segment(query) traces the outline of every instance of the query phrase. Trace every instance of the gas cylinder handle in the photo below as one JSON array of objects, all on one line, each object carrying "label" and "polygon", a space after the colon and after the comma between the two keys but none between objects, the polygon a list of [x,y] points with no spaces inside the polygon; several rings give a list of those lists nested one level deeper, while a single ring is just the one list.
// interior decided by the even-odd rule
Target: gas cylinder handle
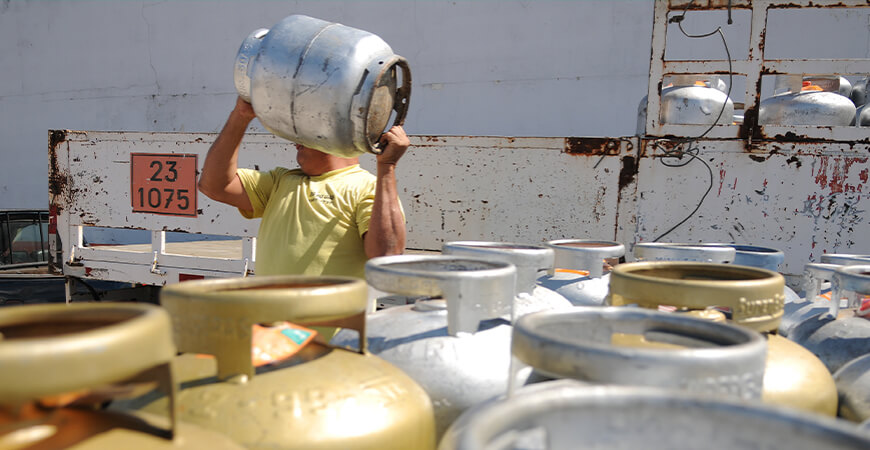
[{"label": "gas cylinder handle", "polygon": [[839,266],[831,278],[831,301],[829,309],[829,314],[834,318],[838,317],[840,306],[840,299],[847,296],[849,300],[849,308],[856,308],[856,311],[860,307],[859,303],[864,296],[870,295],[870,264],[866,265]]},{"label": "gas cylinder handle", "polygon": [[[409,107],[411,91],[411,73],[408,61],[404,58],[397,55],[393,55],[388,62],[385,63],[383,68],[376,78],[374,84],[375,87],[380,86],[385,76],[389,76],[396,65],[402,69],[402,86],[397,88],[393,106],[393,110],[397,112],[394,121],[393,126],[403,126]],[[370,142],[371,152],[378,155],[384,151],[381,147],[380,140],[384,130],[382,130],[377,142]],[[365,136],[371,136],[369,128],[370,124],[366,121],[366,125]]]},{"label": "gas cylinder handle", "polygon": [[616,265],[611,273],[610,286],[607,302],[615,306],[634,304],[654,309],[664,304],[680,308],[701,309],[717,306],[730,308],[733,322],[761,331],[776,330],[782,318],[785,299],[784,293],[785,281],[781,274],[765,269],[727,264],[672,261],[645,261]]},{"label": "gas cylinder handle", "polygon": [[209,280],[188,281],[165,286],[160,293],[160,301],[173,318],[175,337],[179,351],[213,355],[217,358],[218,376],[223,379],[237,375],[254,376],[255,369],[252,363],[252,328],[253,324],[286,321],[307,326],[333,326],[358,330],[360,352],[365,352],[365,314],[368,301],[368,288],[362,280],[349,277],[282,275]]},{"label": "gas cylinder handle", "polygon": [[[731,324],[711,322],[693,317],[638,308],[604,307],[576,307],[567,311],[546,311],[520,317],[514,325],[511,343],[512,355],[521,362],[551,377],[569,378],[597,383],[656,386],[707,393],[735,395],[745,399],[760,399],[768,343],[760,333]],[[673,346],[663,352],[661,346]]]},{"label": "gas cylinder handle", "polygon": [[814,302],[821,291],[821,284],[826,280],[830,280],[836,270],[840,265],[835,264],[815,263],[809,263],[805,265],[803,277],[804,298],[798,303],[810,302]]},{"label": "gas cylinder handle", "polygon": [[870,255],[852,254],[824,254],[820,256],[822,263],[834,264],[842,266],[859,265],[866,265],[870,264]]},{"label": "gas cylinder handle", "polygon": [[752,245],[732,244],[722,244],[720,245],[734,247],[736,252],[733,264],[759,267],[774,271],[779,271],[779,266],[784,262],[785,256],[784,252],[777,249]]},{"label": "gas cylinder handle", "polygon": [[56,396],[78,392],[98,403],[112,398],[116,390],[103,388],[121,383],[132,383],[157,381],[159,389],[167,394],[169,402],[169,436],[174,434],[176,427],[176,386],[172,378],[171,363],[177,352],[172,341],[170,318],[166,311],[152,305],[125,303],[104,304],[88,303],[50,304],[5,309],[0,316],[0,329],[5,334],[0,341],[0,404],[14,406],[38,400],[45,401]]},{"label": "gas cylinder handle", "polygon": [[269,29],[262,28],[254,31],[245,39],[238,50],[234,66],[234,85],[239,96],[244,100],[249,103],[251,102],[251,80],[250,75],[251,67],[251,61],[256,58],[259,51],[262,40],[268,33]]},{"label": "gas cylinder handle", "polygon": [[580,239],[549,240],[546,245],[554,250],[555,254],[554,267],[564,269],[586,270],[593,279],[603,276],[603,259],[621,257],[625,255],[625,248],[623,244],[613,241],[586,240]]},{"label": "gas cylinder handle", "polygon": [[472,333],[477,332],[481,321],[512,314],[515,295],[516,269],[512,264],[476,258],[441,255],[397,255],[372,258],[366,264],[366,279],[371,286],[382,291],[399,295],[443,297],[447,304],[447,333],[455,337],[459,332]]},{"label": "gas cylinder handle", "polygon": [[635,244],[633,251],[635,258],[639,261],[688,261],[718,263],[730,263],[736,258],[736,251],[734,247],[724,244],[703,244],[675,243],[643,242]]},{"label": "gas cylinder handle", "polygon": [[547,247],[516,243],[483,241],[454,241],[445,243],[442,248],[442,255],[467,256],[514,264],[517,271],[516,292],[530,294],[534,291],[539,273],[544,271],[551,276],[554,271],[555,251]]}]

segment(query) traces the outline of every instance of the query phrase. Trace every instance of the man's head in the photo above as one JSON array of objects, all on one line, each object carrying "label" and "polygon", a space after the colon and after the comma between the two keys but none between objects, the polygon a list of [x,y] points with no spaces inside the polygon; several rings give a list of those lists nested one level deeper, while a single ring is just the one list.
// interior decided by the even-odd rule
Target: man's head
[{"label": "man's head", "polygon": [[313,176],[318,176],[330,171],[354,165],[359,163],[358,158],[345,158],[331,155],[309,147],[300,144],[296,144],[297,153],[296,158],[297,163],[301,169],[306,175]]}]

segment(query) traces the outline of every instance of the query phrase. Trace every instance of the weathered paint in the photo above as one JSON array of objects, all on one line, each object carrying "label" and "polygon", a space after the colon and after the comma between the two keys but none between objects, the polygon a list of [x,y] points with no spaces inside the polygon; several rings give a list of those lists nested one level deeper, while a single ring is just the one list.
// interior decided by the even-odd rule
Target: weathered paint
[{"label": "weathered paint", "polygon": [[[448,240],[485,240],[536,243],[559,238],[615,239],[626,244],[651,240],[686,216],[696,205],[709,182],[706,171],[697,160],[682,168],[665,168],[659,160],[665,150],[675,150],[675,143],[618,137],[618,154],[581,156],[565,152],[566,138],[443,136],[411,136],[412,144],[398,171],[400,194],[408,220],[408,249],[437,250]],[[816,261],[822,252],[863,253],[870,251],[870,215],[864,205],[869,204],[870,146],[864,144],[755,142],[752,153],[746,153],[742,140],[699,140],[700,156],[713,167],[714,186],[698,213],[663,240],[733,242],[775,247],[787,254],[783,270],[792,275],[800,274],[806,261]],[[244,272],[244,255],[254,256],[257,222],[243,219],[234,209],[200,196],[201,210],[196,219],[131,212],[128,179],[129,152],[204,153],[217,134],[131,133],[70,133],[62,150],[68,153],[69,167],[58,166],[69,173],[72,185],[84,186],[58,201],[58,223],[64,242],[80,242],[81,225],[246,236],[249,248],[233,250],[233,254],[179,254],[157,236],[152,244],[128,249],[77,246],[74,256],[81,265],[64,267],[65,273],[84,275],[84,267],[91,267],[90,277],[122,277],[128,281],[156,284],[177,280],[179,272],[210,276],[235,276]],[[291,146],[272,135],[251,135],[243,142],[241,165],[266,170],[293,160],[285,150]],[[602,148],[602,139],[570,138],[590,148]],[[374,171],[374,157],[363,156],[362,166]],[[65,245],[61,262],[69,259],[71,245]],[[157,251],[157,273],[152,273],[153,252]]]},{"label": "weathered paint", "polygon": [[565,152],[574,155],[615,155],[619,154],[620,146],[620,140],[617,138],[586,138],[570,137],[565,139]]},{"label": "weathered paint", "polygon": [[[786,259],[781,269],[788,274],[799,275],[805,263],[818,261],[821,253],[865,253],[870,250],[870,215],[865,205],[870,205],[867,176],[870,171],[870,146],[851,143],[756,143],[752,154],[744,153],[742,142],[737,140],[700,141],[700,156],[714,169],[713,188],[696,214],[662,241],[715,242],[732,242],[773,247],[784,251]],[[651,240],[681,220],[697,205],[709,181],[707,172],[698,161],[681,168],[664,167],[652,151],[640,163],[636,240]]]},{"label": "weathered paint", "polygon": [[[830,141],[870,143],[870,139],[865,130],[853,127],[772,126],[758,124],[758,112],[762,95],[762,75],[785,74],[812,74],[865,75],[870,72],[870,59],[769,59],[764,56],[767,33],[768,13],[769,9],[830,8],[853,8],[870,7],[870,3],[865,0],[820,1],[800,0],[787,1],[761,0],[742,2],[672,0],[656,2],[655,6],[649,83],[648,88],[648,111],[645,135],[653,137],[678,137],[699,136],[706,132],[708,138],[739,139],[746,141],[745,149],[750,152],[753,142],[759,140],[772,140],[798,142],[815,141]],[[658,111],[661,103],[662,80],[669,75],[675,74],[720,75],[729,73],[729,61],[705,60],[664,60],[667,33],[679,33],[676,24],[669,21],[669,14],[682,12],[687,8],[694,11],[730,8],[742,8],[751,9],[751,23],[747,59],[732,59],[730,70],[733,74],[746,77],[746,92],[731,94],[736,98],[744,97],[743,122],[739,124],[718,125],[707,131],[707,125],[685,125],[660,123]]]},{"label": "weathered paint", "polygon": [[[413,137],[411,150],[404,157],[398,174],[400,193],[408,219],[408,248],[439,250],[444,241],[462,239],[480,239],[537,243],[552,239],[590,235],[598,239],[613,239],[615,229],[621,155],[629,149],[622,140],[617,139],[616,155],[610,156],[591,153],[583,156],[565,151],[566,138],[512,138],[444,136],[439,138]],[[577,143],[592,149],[606,149],[607,144],[600,140],[592,140],[587,144]]]},{"label": "weathered paint", "polygon": [[[64,131],[50,133],[49,158],[50,162],[51,208],[60,239],[53,247],[51,265],[54,271],[76,276],[153,284],[164,284],[180,271],[186,270],[191,273],[229,276],[252,272],[255,266],[255,238],[260,220],[245,220],[234,208],[214,202],[199,193],[197,217],[172,216],[132,212],[130,170],[131,153],[197,154],[200,168],[205,155],[215,135],[197,135],[178,133],[112,133]],[[246,137],[244,154],[240,158],[240,167],[267,168],[283,165],[292,160],[292,145],[272,135],[255,134]],[[194,251],[189,255],[166,249],[165,232],[219,235],[239,237],[238,251],[222,252]],[[133,230],[153,230],[152,244],[146,249],[136,247],[85,246],[82,239],[85,227]]]},{"label": "weathered paint", "polygon": [[[697,160],[682,168],[668,168],[659,163],[663,151],[676,149],[689,136],[700,136],[708,127],[658,123],[658,114],[647,114],[647,135],[642,138],[415,136],[399,170],[400,193],[408,219],[408,248],[436,251],[446,240],[473,239],[535,243],[558,238],[616,239],[627,244],[652,239],[681,220],[696,206],[708,183],[707,172]],[[752,8],[751,33],[747,59],[733,61],[733,72],[746,77],[744,123],[714,127],[703,139],[696,139],[700,156],[712,166],[714,186],[697,213],[665,239],[671,241],[726,241],[774,247],[786,252],[785,273],[796,275],[822,252],[868,253],[869,220],[862,205],[866,203],[870,141],[864,129],[841,127],[788,127],[756,125],[763,73],[870,73],[870,60],[764,60],[767,10],[781,7],[870,6],[869,1],[795,1],[787,3],[763,0],[707,1],[670,0],[656,3],[648,88],[650,111],[658,111],[663,76],[672,73],[727,73],[724,61],[664,61],[668,9]],[[73,133],[60,145],[53,145],[52,173],[58,177],[53,188],[64,247],[62,260],[80,260],[63,270],[77,270],[87,260],[91,275],[112,272],[144,283],[161,284],[181,272],[206,275],[238,273],[252,267],[255,226],[241,221],[233,209],[203,200],[197,219],[129,214],[129,193],[120,187],[118,164],[129,163],[129,152],[141,151],[202,154],[216,135],[152,133]],[[246,236],[248,261],[166,254],[165,243],[153,240],[149,251],[125,255],[81,246],[81,226],[99,226]],[[249,166],[268,168],[285,159],[276,148],[285,143],[271,136],[250,136],[244,143]],[[362,165],[372,169],[375,161],[369,158]]]}]

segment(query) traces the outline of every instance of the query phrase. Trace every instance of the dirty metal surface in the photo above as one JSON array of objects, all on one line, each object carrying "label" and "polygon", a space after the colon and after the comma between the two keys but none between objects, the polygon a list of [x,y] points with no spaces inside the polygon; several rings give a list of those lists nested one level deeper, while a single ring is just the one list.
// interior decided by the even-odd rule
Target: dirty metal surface
[{"label": "dirty metal surface", "polygon": [[[747,151],[754,140],[775,140],[780,136],[791,135],[802,139],[851,142],[867,142],[867,133],[852,127],[788,127],[759,125],[757,120],[762,88],[762,75],[789,74],[810,74],[865,75],[870,72],[870,58],[840,59],[769,59],[764,56],[767,29],[768,11],[772,9],[827,8],[870,8],[870,2],[863,0],[795,0],[791,1],[759,0],[750,1],[690,0],[660,0],[655,2],[650,73],[648,88],[648,111],[645,135],[658,137],[677,136],[699,136],[707,130],[706,126],[671,124],[662,123],[658,114],[661,104],[661,91],[665,77],[674,74],[697,74],[726,75],[730,72],[738,76],[745,76],[745,93],[732,92],[732,98],[744,98],[743,124],[717,125],[704,137],[728,139],[741,139],[747,141]],[[677,24],[668,21],[671,16],[680,14],[687,9],[693,11],[702,10],[729,9],[751,9],[749,45],[746,59],[733,59],[729,62],[720,60],[664,60],[668,33],[680,33]],[[731,54],[736,53],[732,47]]]},{"label": "dirty metal surface", "polygon": [[[674,148],[674,143],[633,138],[564,138],[441,136],[411,136],[412,146],[398,167],[399,190],[408,221],[408,249],[436,251],[449,240],[482,240],[537,243],[560,238],[614,239],[628,245],[651,240],[684,218],[697,204],[709,183],[707,171],[697,160],[682,168],[666,168],[658,160],[663,148]],[[52,196],[62,238],[60,262],[64,273],[94,278],[155,284],[176,281],[180,273],[207,276],[239,276],[249,255],[248,268],[253,270],[256,222],[242,219],[234,209],[199,198],[201,213],[195,218],[132,213],[129,195],[129,152],[204,154],[216,134],[88,133],[72,133],[55,145]],[[818,261],[821,253],[870,253],[870,166],[870,145],[858,143],[802,142],[755,142],[748,152],[744,141],[711,139],[699,142],[700,155],[713,169],[713,187],[697,214],[662,240],[673,242],[730,242],[776,247],[787,255],[782,270],[788,274],[801,274],[805,262]],[[151,245],[131,246],[127,249],[81,246],[81,225],[155,230]],[[268,135],[249,135],[243,144],[241,165],[267,170],[279,164],[294,166],[283,141]],[[190,243],[183,252],[161,239],[161,230],[241,236],[229,253],[222,255]],[[368,154],[360,159],[362,166],[373,172],[375,159]],[[75,243],[76,265],[65,264]],[[158,267],[152,272],[153,252],[158,251]]]},{"label": "dirty metal surface", "polygon": [[[701,141],[699,154],[713,169],[713,187],[698,212],[688,221],[661,241],[666,242],[725,242],[772,247],[784,251],[786,258],[780,271],[792,275],[801,274],[806,262],[819,262],[822,253],[867,253],[870,248],[870,146],[864,144],[799,142],[759,143],[747,154],[741,141]],[[650,241],[687,216],[698,203],[709,183],[708,171],[696,160],[682,168],[665,168],[656,156],[662,153],[649,141],[644,141],[638,177],[637,241]]]},{"label": "dirty metal surface", "polygon": [[734,9],[749,9],[755,6],[780,8],[807,7],[846,7],[867,6],[866,0],[789,0],[785,1],[779,0],[669,0],[666,2],[672,9],[684,9],[688,7],[691,10],[722,9],[726,9],[730,7]]},{"label": "dirty metal surface", "polygon": [[[464,239],[475,239],[535,243],[561,238],[615,239],[621,194],[630,206],[637,175],[636,139],[413,136],[411,149],[403,159],[399,172],[400,195],[408,218],[408,249],[439,250],[444,241]],[[176,281],[179,273],[209,276],[235,276],[253,268],[258,221],[245,220],[232,208],[198,196],[198,213],[195,218],[131,212],[130,153],[199,154],[199,167],[215,134],[96,132],[70,132],[50,142],[52,199],[61,236],[55,264],[62,272],[79,276],[154,284]],[[246,136],[241,153],[240,166],[267,170],[277,165],[296,166],[286,142],[265,133]],[[198,243],[188,243],[183,254],[165,242],[165,231],[240,236],[249,248],[239,258],[237,249],[223,256],[196,247]],[[152,244],[90,248],[82,243],[83,226],[153,230]],[[363,156],[362,166],[374,172],[374,156]],[[626,211],[626,220],[631,221],[632,212]]]},{"label": "dirty metal surface", "polygon": [[408,220],[408,248],[438,249],[448,240],[482,240],[515,242],[535,244],[554,239],[566,238],[615,239],[622,160],[633,157],[636,147],[628,140],[588,138],[529,138],[429,136],[412,138],[412,148],[403,159],[398,172],[400,193]]},{"label": "dirty metal surface", "polygon": [[[51,265],[54,271],[82,277],[157,284],[178,280],[177,273],[214,276],[241,275],[247,271],[253,272],[255,263],[255,240],[260,220],[245,220],[234,208],[215,202],[196,192],[196,215],[192,217],[133,212],[131,193],[131,153],[142,153],[162,155],[191,154],[197,156],[199,172],[210,144],[216,135],[198,135],[182,133],[141,133],[52,131],[49,135],[49,176],[50,208],[60,236],[60,242],[53,242]],[[295,165],[295,149],[285,141],[272,135],[261,134],[246,136],[239,162],[240,167],[271,169],[278,165]],[[142,251],[141,246],[123,247],[86,246],[83,242],[84,227],[120,229],[152,230],[152,238],[148,251]],[[193,242],[184,245],[195,248],[179,254],[171,242],[167,249],[166,232],[235,236],[238,249],[222,253],[208,250],[215,243]]]}]

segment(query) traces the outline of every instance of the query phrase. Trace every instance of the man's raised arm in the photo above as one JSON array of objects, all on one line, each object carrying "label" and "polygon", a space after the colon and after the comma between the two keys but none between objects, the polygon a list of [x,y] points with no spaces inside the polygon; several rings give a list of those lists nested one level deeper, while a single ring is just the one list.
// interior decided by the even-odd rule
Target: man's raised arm
[{"label": "man's raised arm", "polygon": [[198,187],[201,192],[211,199],[248,211],[253,209],[249,198],[236,172],[237,166],[239,147],[246,130],[251,121],[256,117],[250,104],[239,97],[221,132],[208,151],[200,176]]},{"label": "man's raised arm", "polygon": [[364,245],[367,257],[373,257],[400,254],[404,253],[406,236],[405,222],[399,203],[396,177],[395,173],[396,165],[411,143],[401,126],[393,126],[382,138],[382,142],[386,143],[384,150],[377,158],[377,180],[375,197],[368,230],[364,236]]}]

